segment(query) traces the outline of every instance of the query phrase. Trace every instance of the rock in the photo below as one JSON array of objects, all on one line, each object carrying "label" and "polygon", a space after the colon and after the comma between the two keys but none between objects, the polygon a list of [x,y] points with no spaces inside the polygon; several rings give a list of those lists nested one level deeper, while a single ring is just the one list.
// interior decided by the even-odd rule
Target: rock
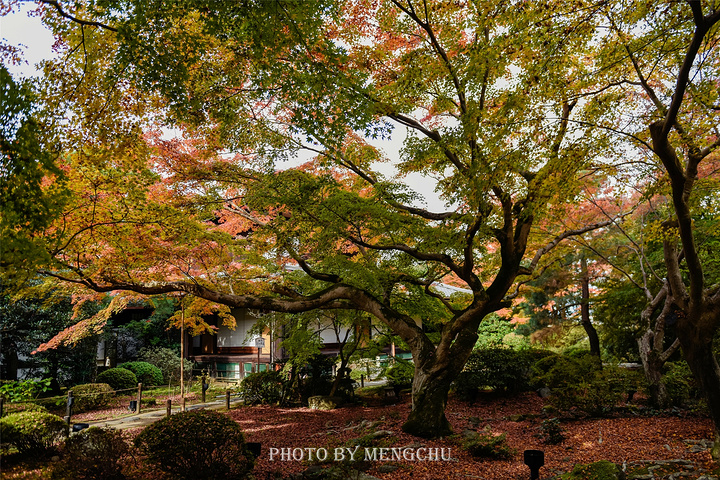
[{"label": "rock", "polygon": [[377,471],[380,473],[391,473],[398,469],[400,467],[396,465],[381,465],[377,467]]},{"label": "rock", "polygon": [[387,430],[379,430],[373,433],[372,433],[367,436],[371,439],[376,439],[394,435],[394,432]]},{"label": "rock", "polygon": [[509,420],[513,422],[520,422],[524,420],[525,420],[525,415],[521,414],[513,414],[508,417]]},{"label": "rock", "polygon": [[58,462],[60,459],[60,457],[56,455],[54,456],[52,456],[51,459],[52,462]]},{"label": "rock", "polygon": [[547,398],[552,395],[552,393],[550,389],[546,387],[543,387],[537,390],[538,395],[542,398]]},{"label": "rock", "polygon": [[479,425],[481,421],[479,417],[474,416],[470,416],[468,419],[468,423],[475,428],[477,428]]},{"label": "rock", "polygon": [[308,399],[308,405],[310,409],[317,410],[332,410],[343,404],[343,400],[341,397],[321,396],[315,396]]},{"label": "rock", "polygon": [[462,432],[463,439],[464,438],[468,439],[470,438],[474,438],[476,435],[477,437],[477,432],[473,430],[467,429]]},{"label": "rock", "polygon": [[378,439],[394,435],[394,432],[387,430],[378,430],[380,431],[373,432],[358,438],[353,439],[348,442],[352,445],[367,446],[372,445],[374,441]]},{"label": "rock", "polygon": [[[381,480],[376,477],[367,474],[361,471],[354,469],[347,470],[349,469],[336,466],[322,470],[319,476],[314,476],[312,480]],[[302,477],[306,479],[311,477]]]},{"label": "rock", "polygon": [[311,465],[304,471],[300,474],[300,478],[309,479],[315,479],[319,480],[325,478],[326,478],[327,472],[322,466],[316,465]]}]

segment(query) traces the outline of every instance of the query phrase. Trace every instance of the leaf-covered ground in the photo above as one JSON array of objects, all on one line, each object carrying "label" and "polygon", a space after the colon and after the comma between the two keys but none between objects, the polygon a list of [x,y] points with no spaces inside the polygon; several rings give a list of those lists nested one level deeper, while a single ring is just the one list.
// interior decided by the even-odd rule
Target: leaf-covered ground
[{"label": "leaf-covered ground", "polygon": [[[531,393],[505,399],[482,399],[473,405],[451,399],[447,413],[458,438],[433,441],[421,440],[403,433],[400,428],[410,408],[408,401],[394,405],[371,407],[352,406],[329,411],[316,411],[305,408],[246,407],[234,410],[229,414],[245,429],[248,441],[262,443],[262,453],[255,471],[257,478],[267,478],[269,471],[284,475],[307,469],[311,461],[280,461],[278,455],[270,462],[270,448],[326,448],[332,457],[335,448],[348,447],[351,440],[378,430],[390,430],[395,434],[376,441],[374,445],[386,447],[418,447],[451,449],[451,461],[427,461],[375,462],[367,473],[383,479],[500,479],[529,478],[529,471],[522,461],[522,451],[526,449],[540,449],[545,451],[546,465],[541,471],[541,478],[571,470],[573,465],[606,459],[618,463],[648,460],[685,459],[711,470],[716,469],[708,452],[691,453],[684,440],[711,439],[712,429],[710,420],[701,416],[664,416],[571,420],[563,421],[566,438],[560,445],[544,445],[536,435],[539,430],[543,400]],[[518,450],[511,461],[475,459],[460,448],[462,433],[468,429],[489,430],[496,434],[506,433],[509,445]],[[520,414],[531,414],[529,419],[513,421],[508,418]],[[363,420],[380,422],[369,428]],[[472,423],[472,416],[480,419],[480,424]]]}]

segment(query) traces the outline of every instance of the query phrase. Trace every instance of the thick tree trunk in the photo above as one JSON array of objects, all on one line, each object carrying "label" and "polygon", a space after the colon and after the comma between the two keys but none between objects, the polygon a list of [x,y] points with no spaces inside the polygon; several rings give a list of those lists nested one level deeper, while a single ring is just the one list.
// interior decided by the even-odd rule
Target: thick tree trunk
[{"label": "thick tree trunk", "polygon": [[[445,415],[445,409],[451,384],[457,377],[467,361],[478,338],[476,331],[484,314],[480,314],[466,329],[456,334],[450,350],[445,350],[441,355],[431,342],[427,341],[413,352],[415,368],[412,391],[412,411],[402,428],[404,432],[424,438],[434,438],[447,436],[452,434],[452,428]],[[443,338],[448,332],[444,331]]]},{"label": "thick tree trunk", "polygon": [[714,459],[720,462],[720,368],[712,350],[713,335],[700,333],[695,329],[686,328],[680,331],[679,337],[681,342],[684,356],[688,365],[705,396],[706,403],[715,427],[715,443],[712,453]]},{"label": "thick tree trunk", "polygon": [[590,314],[589,299],[589,276],[587,264],[587,260],[584,255],[581,257],[582,281],[581,316],[581,323],[588,336],[590,347],[590,354],[600,358],[600,346],[598,333],[591,321]]},{"label": "thick tree trunk", "polygon": [[453,372],[448,369],[426,372],[416,367],[412,391],[412,411],[402,428],[404,432],[420,437],[427,438],[443,437],[452,434],[452,429],[445,415],[445,409],[447,402],[449,389],[452,382],[457,376],[459,372]]}]

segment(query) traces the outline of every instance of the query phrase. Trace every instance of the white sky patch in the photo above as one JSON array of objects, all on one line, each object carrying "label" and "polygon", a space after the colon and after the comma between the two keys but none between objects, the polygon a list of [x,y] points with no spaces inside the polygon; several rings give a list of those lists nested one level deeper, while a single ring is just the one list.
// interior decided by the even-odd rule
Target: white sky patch
[{"label": "white sky patch", "polygon": [[20,48],[24,59],[19,65],[5,65],[15,78],[30,78],[38,75],[38,63],[54,56],[52,46],[55,40],[50,30],[43,25],[40,18],[36,16],[30,16],[30,12],[36,10],[37,6],[33,3],[22,3],[9,14],[0,18],[0,36],[6,44]]}]

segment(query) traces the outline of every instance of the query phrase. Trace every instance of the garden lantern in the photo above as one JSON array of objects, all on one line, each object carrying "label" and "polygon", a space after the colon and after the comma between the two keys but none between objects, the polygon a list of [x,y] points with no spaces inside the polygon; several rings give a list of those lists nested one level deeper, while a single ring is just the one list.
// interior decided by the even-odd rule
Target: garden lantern
[{"label": "garden lantern", "polygon": [[535,480],[539,479],[539,470],[544,464],[544,452],[539,450],[524,450],[524,463],[530,468],[531,474],[530,480]]}]

